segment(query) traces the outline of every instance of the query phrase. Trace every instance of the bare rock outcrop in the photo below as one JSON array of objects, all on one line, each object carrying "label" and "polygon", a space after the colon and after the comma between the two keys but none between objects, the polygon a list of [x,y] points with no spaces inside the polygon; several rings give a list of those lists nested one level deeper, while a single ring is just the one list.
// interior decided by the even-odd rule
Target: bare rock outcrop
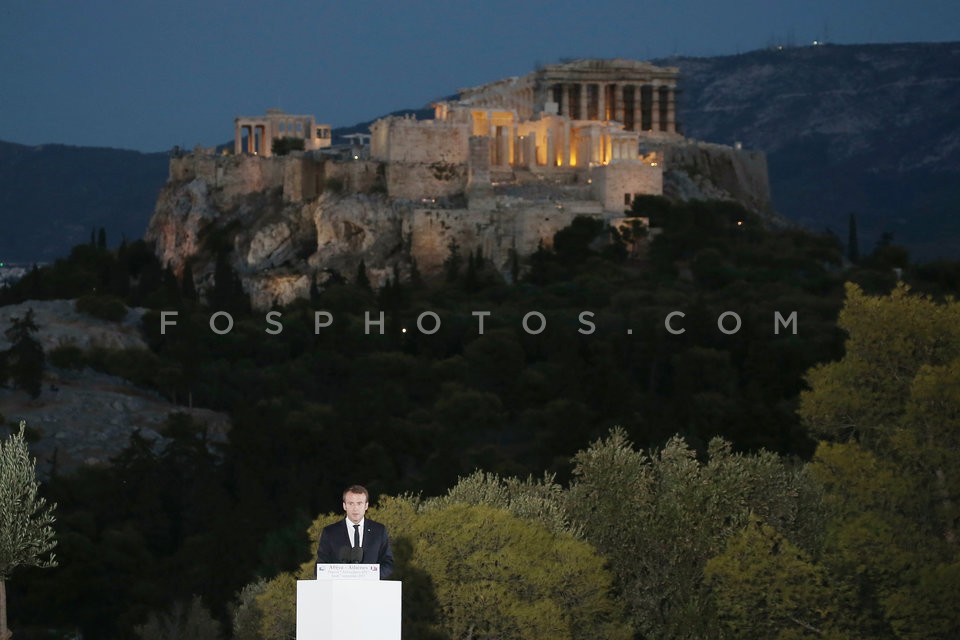
[{"label": "bare rock outcrop", "polygon": [[[218,262],[228,261],[254,308],[262,310],[308,297],[336,274],[347,280],[355,279],[361,261],[372,286],[383,286],[394,273],[409,274],[415,263],[423,277],[439,276],[451,246],[458,245],[464,256],[479,250],[507,279],[516,272],[519,263],[540,245],[551,246],[553,235],[581,214],[612,220],[623,217],[623,211],[607,210],[587,185],[560,183],[555,175],[524,176],[522,171],[509,172],[480,197],[475,190],[447,197],[424,197],[414,200],[386,196],[376,181],[336,180],[332,175],[351,175],[362,169],[375,178],[380,172],[370,163],[328,161],[318,157],[213,157],[200,155],[171,159],[171,178],[162,192],[145,238],[155,244],[158,257],[180,277],[191,272],[196,289],[205,297],[214,289]],[[763,153],[687,141],[669,136],[646,141],[667,160],[666,195],[678,199],[730,199],[764,215],[773,215]]]},{"label": "bare rock outcrop", "polygon": [[689,140],[684,140],[661,147],[667,169],[664,176],[664,195],[677,200],[716,199],[737,201],[750,210],[763,215],[773,214],[765,154],[761,151],[744,150],[733,147]]},{"label": "bare rock outcrop", "polygon": [[[210,440],[223,441],[230,428],[229,417],[216,412],[173,405],[155,392],[141,388],[121,378],[87,369],[79,371],[58,368],[47,364],[40,395],[34,399],[20,389],[0,388],[0,411],[7,426],[24,420],[40,438],[31,445],[41,474],[50,473],[55,467],[58,473],[67,473],[82,466],[106,464],[126,447],[135,431],[152,443],[159,451],[168,441],[163,435],[163,425],[171,413],[182,412],[207,425]],[[31,309],[38,330],[35,336],[47,354],[58,347],[69,346],[85,351],[94,348],[125,350],[148,350],[139,329],[144,310],[131,308],[122,322],[111,322],[91,317],[76,311],[74,300],[28,301],[0,308],[0,329],[9,326],[12,318],[24,318]],[[10,347],[0,331],[0,350]]]},{"label": "bare rock outcrop", "polygon": [[74,300],[38,300],[0,307],[0,352],[10,347],[1,330],[9,326],[13,318],[24,318],[32,309],[34,322],[38,328],[36,338],[47,352],[61,346],[72,346],[85,350],[95,347],[114,349],[148,349],[139,330],[143,309],[130,309],[122,322],[116,323],[98,319],[76,311]]}]

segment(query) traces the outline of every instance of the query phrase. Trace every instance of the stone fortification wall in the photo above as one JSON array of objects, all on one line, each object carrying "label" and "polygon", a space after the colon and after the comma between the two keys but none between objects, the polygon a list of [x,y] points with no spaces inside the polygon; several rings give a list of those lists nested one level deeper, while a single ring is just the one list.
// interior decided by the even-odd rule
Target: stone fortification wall
[{"label": "stone fortification wall", "polygon": [[470,133],[468,124],[433,120],[418,121],[410,117],[389,117],[377,121],[371,127],[371,157],[375,160],[385,163],[384,176],[388,195],[395,198],[416,200],[451,196],[464,191],[466,184]]},{"label": "stone fortification wall", "polygon": [[327,160],[323,167],[323,174],[324,180],[317,195],[330,187],[331,183],[326,181],[336,181],[345,193],[365,193],[381,191],[386,187],[386,176],[384,164],[376,161],[360,160]]},{"label": "stone fortification wall", "polygon": [[653,166],[641,161],[624,161],[613,163],[593,170],[591,174],[595,197],[601,202],[604,210],[611,212],[622,212],[630,207],[633,197],[643,194],[663,195],[663,170],[662,163]]},{"label": "stone fortification wall", "polygon": [[[228,201],[240,196],[281,187],[285,202],[298,203],[312,201],[335,184],[335,190],[350,193],[381,191],[386,188],[384,167],[382,162],[362,160],[336,160],[303,153],[292,153],[285,156],[275,156],[268,158],[247,155],[219,156],[195,154],[172,158],[170,162],[170,183],[179,183],[200,180],[210,188],[219,190],[223,199]],[[428,167],[424,172],[431,176],[436,171]],[[410,195],[397,197],[415,197]]]},{"label": "stone fortification wall", "polygon": [[407,117],[389,117],[380,120],[371,125],[371,155],[374,159],[387,162],[416,163],[426,163],[441,162],[458,164],[465,163],[467,159],[470,130],[468,124],[434,120],[417,120]]},{"label": "stone fortification wall", "polygon": [[284,159],[283,165],[283,198],[289,202],[300,202],[315,198],[322,189],[322,166],[301,154],[295,156],[289,156]]},{"label": "stone fortification wall", "polygon": [[197,179],[204,181],[210,186],[222,190],[224,197],[229,199],[235,197],[284,186],[285,163],[292,158],[284,157],[263,158],[256,156],[239,155],[231,156],[218,156],[195,153],[170,159],[170,182],[187,182]]},{"label": "stone fortification wall", "polygon": [[474,195],[481,195],[490,189],[491,185],[490,162],[490,138],[482,136],[471,136],[469,140],[469,158],[467,186]]},{"label": "stone fortification wall", "polygon": [[426,198],[437,198],[453,196],[464,192],[467,181],[467,166],[463,163],[458,164],[436,161],[429,163],[403,163],[395,162],[386,165],[385,172],[387,192],[391,197],[408,200],[420,200]]},{"label": "stone fortification wall", "polygon": [[536,251],[541,242],[549,248],[556,232],[569,225],[576,216],[588,214],[591,203],[584,203],[583,207],[570,206],[559,209],[553,204],[527,205],[501,208],[488,211],[478,211],[474,209],[416,209],[404,219],[402,231],[404,238],[410,238],[410,255],[425,276],[438,275],[442,270],[444,261],[449,255],[451,241],[456,242],[463,256],[481,248],[485,258],[491,261],[504,276],[510,279],[512,255],[515,250],[521,261]]}]

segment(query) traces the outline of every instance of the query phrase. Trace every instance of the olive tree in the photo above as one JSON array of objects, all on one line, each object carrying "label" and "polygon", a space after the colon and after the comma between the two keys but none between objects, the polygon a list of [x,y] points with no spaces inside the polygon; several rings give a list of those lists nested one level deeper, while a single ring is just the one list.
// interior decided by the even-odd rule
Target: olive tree
[{"label": "olive tree", "polygon": [[6,640],[12,636],[7,626],[6,592],[5,585],[13,570],[20,566],[33,566],[43,568],[57,566],[52,550],[56,544],[53,526],[55,519],[53,513],[55,505],[48,505],[45,499],[38,495],[39,484],[35,474],[35,460],[31,459],[24,435],[25,423],[20,421],[19,430],[0,443],[0,640]]}]

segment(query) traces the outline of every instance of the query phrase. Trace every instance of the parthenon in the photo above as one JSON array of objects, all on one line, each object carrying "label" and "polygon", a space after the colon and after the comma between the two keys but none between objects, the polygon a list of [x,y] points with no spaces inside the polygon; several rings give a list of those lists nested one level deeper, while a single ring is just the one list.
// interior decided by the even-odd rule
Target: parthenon
[{"label": "parthenon", "polygon": [[661,144],[680,139],[675,114],[675,98],[678,69],[618,59],[610,60],[580,60],[541,67],[527,75],[460,90],[458,98],[434,103],[435,118],[427,121],[392,115],[371,124],[370,158],[387,164],[388,194],[411,199],[419,194],[442,195],[459,187],[430,183],[429,172],[436,173],[437,163],[465,168],[467,187],[472,193],[493,181],[516,180],[527,174],[551,175],[552,179],[592,184],[605,210],[621,210],[635,194],[662,194],[662,155],[655,150]]},{"label": "parthenon", "polygon": [[581,60],[542,67],[525,76],[509,78],[477,87],[460,90],[458,100],[435,103],[435,120],[415,122],[402,118],[384,118],[371,125],[371,156],[386,161],[426,160],[429,155],[447,162],[467,162],[467,142],[470,137],[489,138],[489,162],[491,167],[564,168],[604,166],[614,161],[641,160],[639,149],[641,139],[660,140],[679,137],[675,114],[675,98],[678,69],[629,60],[609,60]]},{"label": "parthenon", "polygon": [[621,123],[627,131],[677,133],[675,101],[678,69],[674,67],[657,67],[649,63],[623,59],[588,59],[543,66],[525,76],[509,78],[477,87],[460,90],[460,101],[474,106],[512,109],[523,120],[528,120],[543,112],[565,116],[572,120],[613,121]]}]

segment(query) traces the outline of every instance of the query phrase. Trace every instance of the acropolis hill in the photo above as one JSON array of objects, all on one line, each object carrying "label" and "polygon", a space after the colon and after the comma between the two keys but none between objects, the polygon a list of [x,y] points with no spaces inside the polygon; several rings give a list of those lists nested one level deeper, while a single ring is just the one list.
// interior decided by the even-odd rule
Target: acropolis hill
[{"label": "acropolis hill", "polygon": [[508,279],[515,257],[521,261],[579,215],[594,216],[613,226],[647,224],[643,212],[628,214],[634,196],[650,193],[680,199],[730,198],[759,213],[771,213],[765,154],[685,139],[676,118],[678,69],[629,60],[583,60],[544,66],[529,74],[459,91],[458,99],[434,104],[434,119],[389,116],[372,123],[369,135],[353,135],[349,145],[332,146],[330,127],[305,116],[272,110],[262,117],[236,117],[234,153],[217,155],[203,148],[171,157],[169,174],[145,238],[156,243],[158,255],[180,275],[189,260],[199,291],[212,285],[216,246],[232,248],[228,257],[257,309],[306,297],[334,272],[352,279],[362,259],[375,286],[394,273],[409,274],[413,263],[427,279],[439,271],[453,241],[464,254],[478,250]]}]

